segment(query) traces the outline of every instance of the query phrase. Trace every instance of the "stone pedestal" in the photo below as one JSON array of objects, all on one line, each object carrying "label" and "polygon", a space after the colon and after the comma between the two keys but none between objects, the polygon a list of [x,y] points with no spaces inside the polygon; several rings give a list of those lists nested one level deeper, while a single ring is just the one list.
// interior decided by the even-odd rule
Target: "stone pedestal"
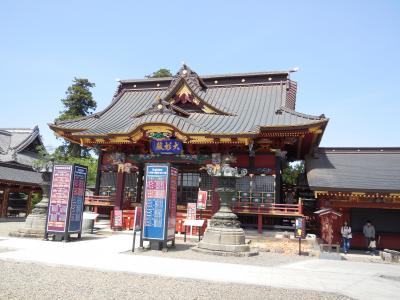
[{"label": "stone pedestal", "polygon": [[35,206],[31,214],[27,217],[23,226],[18,231],[9,233],[10,236],[19,237],[26,237],[43,238],[45,233],[47,214],[48,204],[49,200],[50,180],[51,172],[43,172],[42,175],[42,182],[40,185],[42,189],[42,200],[37,204]]},{"label": "stone pedestal", "polygon": [[245,235],[244,231],[240,226],[240,222],[235,214],[231,211],[230,207],[231,199],[235,192],[235,189],[227,187],[216,188],[216,192],[221,196],[221,209],[211,218],[210,225],[205,231],[204,236],[195,251],[221,255],[235,255],[239,256],[246,255],[254,255],[258,253],[250,252],[250,247],[245,242]]}]

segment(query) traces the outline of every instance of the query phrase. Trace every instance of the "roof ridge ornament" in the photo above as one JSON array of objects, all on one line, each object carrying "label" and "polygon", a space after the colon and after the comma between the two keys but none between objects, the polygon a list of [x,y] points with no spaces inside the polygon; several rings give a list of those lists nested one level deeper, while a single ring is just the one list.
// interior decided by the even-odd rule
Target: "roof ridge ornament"
[{"label": "roof ridge ornament", "polygon": [[182,79],[186,81],[189,85],[192,85],[192,88],[198,88],[201,90],[203,90],[207,88],[206,84],[204,82],[195,71],[194,71],[183,62],[182,66],[173,78],[171,82],[170,87],[175,87]]},{"label": "roof ridge ornament", "polygon": [[[215,114],[226,115],[234,115],[226,110],[225,108],[218,108],[211,104],[207,102],[201,94],[204,93],[207,87],[203,80],[199,77],[200,76],[184,63],[177,73],[173,78],[166,92],[164,95],[164,99],[172,104],[176,104],[181,101],[183,105],[188,102],[198,106],[199,112],[211,113]],[[186,90],[177,97],[177,93],[179,93],[182,89]]]}]

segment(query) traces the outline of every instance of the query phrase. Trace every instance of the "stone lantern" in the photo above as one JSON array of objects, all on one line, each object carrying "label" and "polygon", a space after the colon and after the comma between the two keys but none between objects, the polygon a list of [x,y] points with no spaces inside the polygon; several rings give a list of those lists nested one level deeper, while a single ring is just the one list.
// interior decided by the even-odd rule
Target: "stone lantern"
[{"label": "stone lantern", "polygon": [[235,168],[230,166],[233,158],[227,155],[223,160],[222,164],[207,167],[208,174],[217,178],[218,186],[215,190],[220,197],[220,208],[218,212],[213,215],[210,221],[210,225],[206,230],[202,240],[194,250],[201,252],[207,252],[215,254],[228,255],[241,255],[258,254],[250,251],[250,247],[245,242],[245,233],[237,216],[232,212],[231,208],[232,198],[236,192],[236,179],[245,176],[248,170]]},{"label": "stone lantern", "polygon": [[34,170],[41,173],[42,181],[40,184],[42,191],[42,197],[41,201],[34,206],[32,213],[28,215],[23,226],[16,232],[10,232],[9,236],[24,237],[30,237],[43,238],[45,233],[47,214],[50,192],[52,170],[53,166],[53,161],[43,162],[40,166],[33,166]]}]

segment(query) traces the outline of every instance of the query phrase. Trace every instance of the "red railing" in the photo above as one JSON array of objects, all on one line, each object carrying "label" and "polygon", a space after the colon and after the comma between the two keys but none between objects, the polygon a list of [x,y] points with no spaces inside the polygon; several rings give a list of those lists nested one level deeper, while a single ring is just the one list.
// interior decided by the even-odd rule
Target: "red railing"
[{"label": "red railing", "polygon": [[115,201],[115,197],[107,196],[85,196],[85,205],[98,206],[114,206]]},{"label": "red railing", "polygon": [[232,205],[232,208],[235,213],[255,214],[278,215],[286,215],[290,216],[297,215],[302,216],[302,205],[301,201],[297,204],[289,204],[267,203],[255,203],[237,202]]}]

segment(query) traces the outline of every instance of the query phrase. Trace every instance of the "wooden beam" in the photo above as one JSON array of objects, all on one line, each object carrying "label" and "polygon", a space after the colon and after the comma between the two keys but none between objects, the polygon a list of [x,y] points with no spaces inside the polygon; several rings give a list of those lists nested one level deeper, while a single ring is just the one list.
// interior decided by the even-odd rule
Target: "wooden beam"
[{"label": "wooden beam", "polygon": [[10,189],[8,186],[4,191],[3,195],[3,199],[0,212],[0,217],[7,217],[8,207],[9,193],[10,195]]},{"label": "wooden beam", "polygon": [[297,148],[297,158],[300,158],[302,148],[304,136],[305,135],[301,135],[299,138]]},{"label": "wooden beam", "polygon": [[121,171],[119,168],[117,175],[116,189],[115,208],[118,209],[123,209],[124,194],[125,178],[125,173],[123,169]]},{"label": "wooden beam", "polygon": [[95,186],[95,189],[94,193],[95,195],[99,195],[101,179],[101,169],[103,157],[104,152],[101,150],[100,150],[98,158],[97,170]]},{"label": "wooden beam", "polygon": [[33,190],[30,190],[28,193],[27,203],[26,212],[26,216],[31,213],[32,209],[32,200]]}]

